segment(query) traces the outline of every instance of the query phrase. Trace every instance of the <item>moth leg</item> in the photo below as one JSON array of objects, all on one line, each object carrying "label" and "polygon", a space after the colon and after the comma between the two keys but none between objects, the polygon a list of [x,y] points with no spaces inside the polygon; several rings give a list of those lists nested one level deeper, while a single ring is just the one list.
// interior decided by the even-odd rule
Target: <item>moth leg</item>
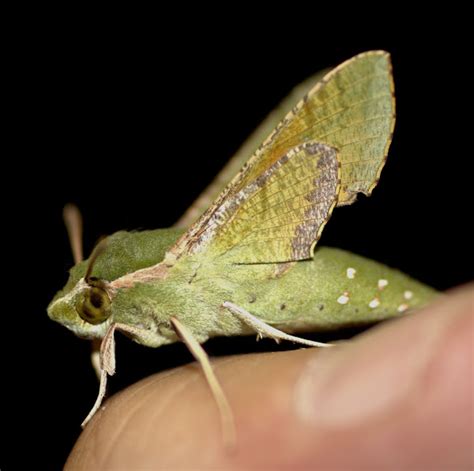
[{"label": "moth leg", "polygon": [[178,336],[186,345],[194,357],[200,365],[206,378],[218,407],[220,415],[223,438],[226,446],[233,447],[236,441],[235,423],[232,410],[213,370],[208,356],[202,347],[185,325],[183,325],[176,317],[171,317],[171,322]]},{"label": "moth leg", "polygon": [[100,361],[100,348],[101,342],[97,339],[95,339],[91,341],[91,363],[94,370],[99,381],[100,381],[101,374]]},{"label": "moth leg", "polygon": [[261,338],[265,336],[273,339],[278,342],[281,340],[285,340],[309,346],[318,347],[329,347],[333,344],[317,342],[306,339],[288,334],[267,324],[240,307],[230,302],[224,302],[222,305],[243,322],[256,331],[259,338]]},{"label": "moth leg", "polygon": [[116,323],[112,323],[109,327],[100,345],[99,362],[99,372],[98,374],[100,383],[98,395],[92,408],[87,416],[82,423],[81,427],[85,427],[99,409],[105,396],[107,381],[107,375],[111,376],[115,374],[115,343],[114,334],[116,330],[133,334],[138,334],[139,330],[124,324]]}]

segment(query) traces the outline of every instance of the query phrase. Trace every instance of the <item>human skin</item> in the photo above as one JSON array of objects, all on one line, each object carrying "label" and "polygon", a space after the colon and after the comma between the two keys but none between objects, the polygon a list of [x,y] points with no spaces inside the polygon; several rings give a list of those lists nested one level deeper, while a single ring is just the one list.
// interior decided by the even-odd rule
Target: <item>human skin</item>
[{"label": "human skin", "polygon": [[304,469],[472,469],[474,465],[473,361],[474,311],[474,283],[442,295],[436,302],[415,314],[382,324],[349,341],[327,349],[303,349],[295,351],[233,356],[213,362],[216,373],[229,400],[236,419],[237,444],[234,450],[224,449],[216,405],[197,365],[193,364],[146,378],[111,398],[82,433],[68,459],[65,469],[262,469],[300,468]]}]

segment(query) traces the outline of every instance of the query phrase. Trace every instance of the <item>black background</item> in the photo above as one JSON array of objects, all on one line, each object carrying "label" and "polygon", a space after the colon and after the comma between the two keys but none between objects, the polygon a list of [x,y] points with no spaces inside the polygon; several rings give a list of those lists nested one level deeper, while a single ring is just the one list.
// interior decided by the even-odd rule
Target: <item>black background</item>
[{"label": "black background", "polygon": [[[32,459],[39,467],[60,468],[80,432],[79,425],[95,399],[97,384],[88,359],[89,345],[47,318],[45,309],[52,296],[64,283],[72,260],[61,218],[62,206],[73,201],[82,209],[85,221],[85,248],[88,253],[99,236],[121,229],[169,227],[209,182],[266,114],[298,83],[319,69],[330,67],[366,49],[385,49],[392,53],[397,99],[397,126],[391,151],[379,185],[371,198],[360,197],[356,205],[336,210],[319,243],[344,248],[392,265],[443,291],[472,279],[471,229],[466,225],[471,217],[472,194],[468,177],[472,152],[469,132],[460,130],[472,118],[466,117],[468,89],[462,81],[469,55],[462,50],[464,29],[451,19],[404,18],[392,30],[383,15],[353,30],[327,20],[324,32],[307,11],[275,23],[264,18],[232,24],[233,13],[222,13],[220,20],[204,23],[157,15],[155,24],[145,24],[145,17],[117,20],[104,17],[92,27],[88,22],[73,25],[69,17],[43,24],[20,28],[10,36],[7,97],[13,106],[8,109],[2,187],[4,242],[2,332],[3,367],[2,469],[21,468]],[[111,382],[111,393],[153,372],[191,361],[182,344],[149,351],[120,337],[118,348],[118,374]],[[205,348],[214,355],[279,348],[266,341],[256,344],[253,339],[214,339]]]}]

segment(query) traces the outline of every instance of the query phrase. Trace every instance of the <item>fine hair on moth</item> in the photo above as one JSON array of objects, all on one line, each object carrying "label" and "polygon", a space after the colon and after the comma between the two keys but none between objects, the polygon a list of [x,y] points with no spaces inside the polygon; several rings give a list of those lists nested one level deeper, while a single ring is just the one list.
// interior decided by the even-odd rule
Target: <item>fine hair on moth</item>
[{"label": "fine hair on moth", "polygon": [[218,406],[224,442],[231,446],[237,439],[232,409],[201,344],[213,336],[254,335],[289,341],[308,347],[327,347],[331,345],[299,337],[301,333],[332,330],[371,323],[405,315],[430,301],[436,294],[433,289],[392,268],[341,249],[317,246],[318,240],[334,209],[354,202],[359,192],[369,197],[379,180],[389,151],[395,123],[395,99],[390,56],[386,51],[367,51],[347,60],[329,72],[318,74],[297,88],[258,128],[211,184],[172,228],[132,232],[120,231],[100,241],[86,261],[83,256],[81,215],[74,205],[66,205],[64,215],[74,260],[67,283],[48,305],[48,316],[81,337],[93,341],[92,363],[100,381],[98,397],[82,426],[88,423],[101,406],[106,390],[107,377],[115,373],[115,332],[120,331],[143,346],[156,347],[182,341],[199,363]]}]

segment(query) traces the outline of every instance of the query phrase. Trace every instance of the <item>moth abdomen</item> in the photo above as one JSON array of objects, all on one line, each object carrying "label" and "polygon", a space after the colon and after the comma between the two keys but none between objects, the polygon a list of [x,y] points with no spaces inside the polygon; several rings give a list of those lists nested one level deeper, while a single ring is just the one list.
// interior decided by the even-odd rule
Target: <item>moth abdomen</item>
[{"label": "moth abdomen", "polygon": [[339,249],[325,247],[321,247],[316,250],[313,260],[302,261],[287,267],[283,275],[276,277],[268,277],[269,265],[262,264],[260,271],[257,265],[241,265],[236,274],[241,282],[244,294],[234,301],[263,321],[282,330],[301,331],[320,331],[333,330],[349,326],[364,325],[403,315],[427,303],[436,295],[436,291],[396,270],[374,261]]}]

